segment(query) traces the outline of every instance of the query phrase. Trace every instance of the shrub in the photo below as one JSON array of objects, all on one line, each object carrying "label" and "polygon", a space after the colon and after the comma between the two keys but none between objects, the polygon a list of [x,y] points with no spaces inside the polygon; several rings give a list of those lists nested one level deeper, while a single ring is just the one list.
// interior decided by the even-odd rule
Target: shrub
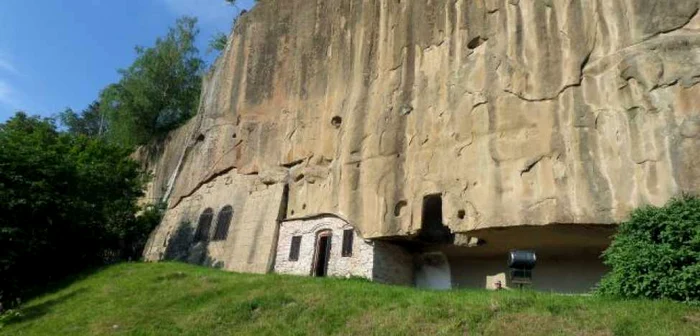
[{"label": "shrub", "polygon": [[700,197],[684,195],[670,201],[663,207],[647,206],[633,211],[629,220],[622,224],[611,245],[603,254],[604,262],[613,269],[604,277],[598,290],[600,294],[629,298],[669,299],[697,303],[700,299]]},{"label": "shrub", "polygon": [[57,281],[68,275],[90,268],[118,261],[138,259],[149,234],[160,218],[161,210],[157,207],[146,208],[142,213],[138,202],[147,178],[139,164],[131,159],[129,149],[97,139],[60,132],[52,121],[20,113],[0,126],[0,304],[7,308],[16,307],[19,299],[30,295],[32,290],[41,288],[50,282]]}]

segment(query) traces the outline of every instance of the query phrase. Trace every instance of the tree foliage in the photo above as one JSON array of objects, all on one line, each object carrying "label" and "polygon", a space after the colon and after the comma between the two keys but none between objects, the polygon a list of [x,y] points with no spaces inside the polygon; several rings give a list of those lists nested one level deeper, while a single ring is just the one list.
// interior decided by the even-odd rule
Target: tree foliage
[{"label": "tree foliage", "polygon": [[137,163],[129,158],[130,150],[96,138],[59,132],[52,119],[42,119],[20,113],[0,126],[0,303],[5,302],[5,307],[32,287],[85,268],[115,261],[138,259],[146,239],[156,222],[151,211],[145,216],[136,216],[140,209],[137,201],[142,195],[145,178]]},{"label": "tree foliage", "polygon": [[599,290],[601,294],[632,298],[668,299],[698,303],[700,299],[700,197],[685,195],[672,200],[662,207],[648,206],[635,210],[628,221],[622,224],[611,245],[603,254],[604,260],[612,269],[601,282]]},{"label": "tree foliage", "polygon": [[204,62],[200,59],[198,50],[195,46],[195,40],[199,32],[195,18],[184,17],[177,20],[176,25],[172,27],[164,38],[157,39],[154,46],[149,48],[136,47],[137,58],[130,67],[120,70],[121,80],[105,88],[100,96],[100,107],[109,119],[109,138],[118,143],[132,146],[146,143],[153,138],[161,136],[180,125],[196,113],[201,87],[201,74],[204,68]]},{"label": "tree foliage", "polygon": [[225,49],[228,42],[228,38],[227,35],[221,32],[219,32],[212,36],[212,37],[209,42],[208,51],[208,52],[212,52],[215,51],[220,52],[224,50]]},{"label": "tree foliage", "polygon": [[95,101],[89,105],[86,109],[79,113],[69,108],[59,114],[58,117],[62,125],[66,127],[68,132],[78,135],[83,135],[93,137],[102,135],[107,130],[107,121],[103,113],[101,113],[99,102]]}]

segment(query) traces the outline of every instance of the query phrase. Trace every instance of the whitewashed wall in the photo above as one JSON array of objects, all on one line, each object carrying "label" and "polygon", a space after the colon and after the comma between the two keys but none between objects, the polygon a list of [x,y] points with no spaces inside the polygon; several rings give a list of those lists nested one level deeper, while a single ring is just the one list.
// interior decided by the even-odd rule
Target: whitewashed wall
[{"label": "whitewashed wall", "polygon": [[[331,248],[327,272],[328,276],[344,277],[357,276],[372,279],[372,272],[374,260],[374,250],[372,244],[366,241],[354,231],[352,257],[342,257],[343,230],[354,229],[351,225],[339,218],[332,216],[325,216],[318,218],[303,220],[293,220],[280,223],[279,237],[275,263],[275,273],[302,275],[311,275],[313,265],[314,251],[318,232],[325,230],[332,230]],[[289,261],[289,255],[293,236],[302,236],[298,261]]]}]

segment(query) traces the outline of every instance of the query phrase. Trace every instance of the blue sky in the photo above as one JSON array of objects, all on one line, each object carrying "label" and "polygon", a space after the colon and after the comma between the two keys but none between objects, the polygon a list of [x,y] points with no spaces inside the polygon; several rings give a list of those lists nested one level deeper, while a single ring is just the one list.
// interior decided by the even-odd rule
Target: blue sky
[{"label": "blue sky", "polygon": [[[79,111],[96,99],[101,89],[118,80],[117,69],[128,67],[135,58],[134,46],[151,46],[158,36],[163,36],[179,16],[186,15],[199,17],[199,50],[204,56],[209,38],[216,32],[229,32],[233,19],[241,10],[228,5],[222,0],[0,0],[0,122],[4,121],[18,110],[23,110],[31,114],[51,116],[69,107]],[[252,6],[253,0],[239,0],[238,7],[247,9]]]}]

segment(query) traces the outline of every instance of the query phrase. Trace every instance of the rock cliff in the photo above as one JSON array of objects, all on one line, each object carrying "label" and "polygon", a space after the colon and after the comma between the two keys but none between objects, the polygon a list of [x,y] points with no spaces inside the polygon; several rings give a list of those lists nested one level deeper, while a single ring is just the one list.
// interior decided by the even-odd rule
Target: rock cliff
[{"label": "rock cliff", "polygon": [[443,222],[455,233],[521,225],[574,224],[608,224],[623,221],[631,209],[644,204],[661,204],[678,193],[700,191],[700,2],[695,0],[571,0],[264,0],[240,18],[220,59],[205,80],[198,116],[173,134],[161,148],[141,151],[156,175],[148,197],[167,198],[173,212],[208,183],[226,175],[241,176],[260,188],[288,184],[287,219],[331,212],[351,222],[367,238],[410,236],[420,229],[424,195],[442,195]]}]

